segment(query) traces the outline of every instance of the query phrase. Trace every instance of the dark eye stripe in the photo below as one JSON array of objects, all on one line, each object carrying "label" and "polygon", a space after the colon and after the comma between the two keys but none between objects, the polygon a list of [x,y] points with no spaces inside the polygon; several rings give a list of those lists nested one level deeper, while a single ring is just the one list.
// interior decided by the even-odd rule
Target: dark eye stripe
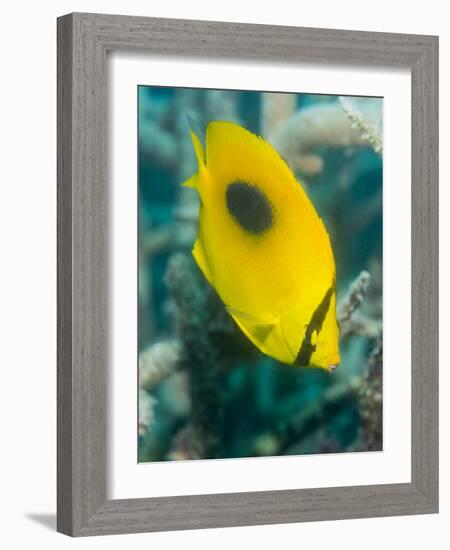
[{"label": "dark eye stripe", "polygon": [[331,303],[331,298],[335,289],[334,283],[333,286],[328,289],[324,297],[315,310],[307,327],[305,333],[305,335],[294,363],[294,365],[301,366],[306,366],[309,364],[311,356],[317,347],[311,343],[312,334],[316,330],[318,335],[322,328],[323,324]]},{"label": "dark eye stripe", "polygon": [[256,235],[266,231],[273,225],[273,212],[270,202],[264,193],[257,186],[241,181],[237,181],[228,185],[226,192],[226,202],[228,210],[236,222],[246,231]]}]

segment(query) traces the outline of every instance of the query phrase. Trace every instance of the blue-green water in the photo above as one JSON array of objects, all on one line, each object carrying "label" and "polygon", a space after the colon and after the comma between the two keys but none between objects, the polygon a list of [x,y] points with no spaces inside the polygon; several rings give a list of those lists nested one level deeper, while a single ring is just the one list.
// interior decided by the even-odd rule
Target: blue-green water
[{"label": "blue-green water", "polygon": [[[279,114],[267,114],[275,99],[257,92],[178,89],[140,86],[139,95],[139,350],[146,353],[155,343],[176,340],[187,353],[181,353],[176,372],[140,394],[151,413],[151,421],[143,423],[139,440],[139,461],[176,459],[241,457],[280,454],[307,454],[381,449],[381,332],[372,328],[381,326],[382,312],[382,156],[370,140],[361,139],[362,129],[352,126],[336,96],[298,94],[287,108],[280,100]],[[290,163],[323,220],[331,238],[336,263],[338,303],[348,293],[351,282],[364,270],[371,274],[370,288],[354,317],[362,327],[353,328],[340,340],[341,366],[332,374],[316,369],[289,367],[262,355],[237,329],[193,261],[190,252],[196,232],[197,197],[195,191],[181,187],[180,183],[196,171],[196,162],[188,131],[187,115],[193,116],[200,129],[212,120],[232,120],[268,139],[281,132],[290,119],[300,112],[308,122],[308,112],[321,124],[305,124],[300,137],[293,133],[292,143],[298,140],[302,161]],[[372,115],[381,112],[381,99],[357,99],[355,105]],[[313,169],[307,164],[308,156],[321,159],[321,169]],[[184,309],[189,298],[189,316]]]}]

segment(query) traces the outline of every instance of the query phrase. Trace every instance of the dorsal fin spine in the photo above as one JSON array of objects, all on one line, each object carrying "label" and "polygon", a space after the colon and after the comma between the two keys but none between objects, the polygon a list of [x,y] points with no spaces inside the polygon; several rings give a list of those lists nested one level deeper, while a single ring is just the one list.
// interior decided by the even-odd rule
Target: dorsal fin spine
[{"label": "dorsal fin spine", "polygon": [[199,138],[195,132],[190,128],[190,133],[195,152],[198,164],[198,168],[197,185],[202,178],[206,172],[206,164],[205,153],[201,142]]}]

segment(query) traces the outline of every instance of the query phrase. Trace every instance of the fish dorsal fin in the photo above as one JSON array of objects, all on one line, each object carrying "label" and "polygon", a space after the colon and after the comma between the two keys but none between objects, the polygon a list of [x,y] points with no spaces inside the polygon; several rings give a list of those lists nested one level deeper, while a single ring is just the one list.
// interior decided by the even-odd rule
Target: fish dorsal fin
[{"label": "fish dorsal fin", "polygon": [[226,306],[227,310],[236,321],[241,328],[245,327],[245,332],[251,333],[252,337],[262,342],[265,340],[273,329],[279,322],[279,318],[263,319],[259,319],[245,312],[240,311],[232,307]]},{"label": "fish dorsal fin", "polygon": [[195,131],[191,128],[189,128],[189,131],[193,145],[197,161],[198,167],[198,172],[188,179],[182,183],[183,186],[192,188],[197,189],[199,182],[201,178],[206,172],[206,161],[205,152],[203,146],[199,137]]},{"label": "fish dorsal fin", "polygon": [[191,129],[189,130],[198,163],[199,170],[203,167],[205,166],[206,158],[205,160],[205,155],[202,143],[201,143],[200,139],[195,132]]}]

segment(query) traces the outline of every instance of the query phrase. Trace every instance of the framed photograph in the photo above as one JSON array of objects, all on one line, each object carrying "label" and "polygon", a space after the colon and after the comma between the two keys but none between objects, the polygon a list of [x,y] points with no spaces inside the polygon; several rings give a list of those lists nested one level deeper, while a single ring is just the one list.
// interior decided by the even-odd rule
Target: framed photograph
[{"label": "framed photograph", "polygon": [[76,536],[430,513],[438,512],[438,37],[72,13],[58,19],[58,531]]}]

